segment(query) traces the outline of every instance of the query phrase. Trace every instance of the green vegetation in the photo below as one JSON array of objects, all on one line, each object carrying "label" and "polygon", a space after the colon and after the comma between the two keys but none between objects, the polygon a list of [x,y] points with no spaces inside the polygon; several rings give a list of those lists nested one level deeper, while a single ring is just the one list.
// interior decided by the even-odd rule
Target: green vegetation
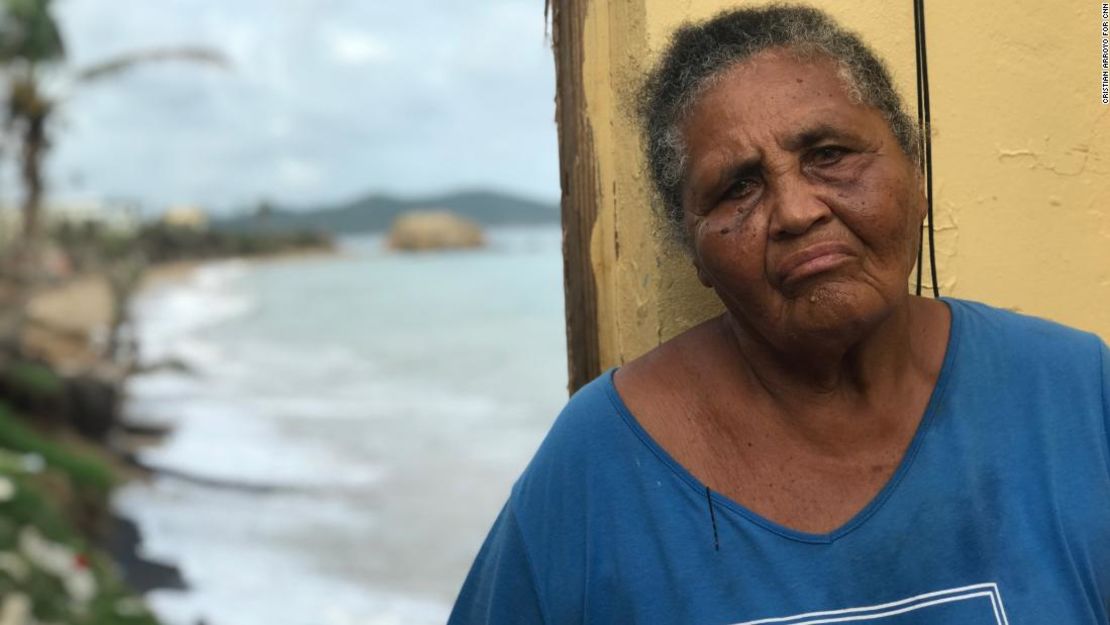
[{"label": "green vegetation", "polygon": [[121,582],[109,561],[90,547],[87,541],[73,531],[52,502],[42,494],[45,490],[35,476],[26,476],[0,469],[0,481],[8,499],[0,502],[0,596],[7,610],[25,609],[39,622],[65,623],[72,625],[157,625],[157,621]]},{"label": "green vegetation", "polygon": [[202,229],[153,222],[144,225],[133,233],[122,233],[109,230],[95,223],[89,223],[78,225],[63,223],[52,232],[52,239],[68,252],[77,271],[97,271],[130,258],[141,258],[143,263],[149,263],[267,255],[310,249],[331,249],[335,243],[331,235],[309,230],[282,232],[242,232]]},{"label": "green vegetation", "polygon": [[0,375],[6,387],[19,389],[26,394],[36,399],[48,399],[57,397],[64,391],[64,384],[54,371],[47,366],[37,363],[25,361],[21,361],[10,364]]},{"label": "green vegetation", "polygon": [[150,224],[143,227],[136,236],[136,247],[142,250],[148,261],[157,262],[238,256],[257,256],[309,249],[330,249],[333,245],[333,238],[329,235],[307,230],[272,233],[241,233],[171,226],[163,224]]},{"label": "green vegetation", "polygon": [[90,497],[106,511],[109,488],[116,481],[111,470],[98,459],[46,439],[23,424],[9,408],[0,404],[0,600],[5,614],[32,616],[36,621],[80,625],[157,625],[157,621],[141,601],[123,585],[111,562],[91,544],[88,537],[74,528],[72,507],[87,506]]},{"label": "green vegetation", "polygon": [[8,406],[0,403],[0,449],[38,455],[47,466],[65,475],[72,483],[75,488],[92,490],[104,497],[115,483],[113,472],[100,460],[66,448],[36,433],[18,419]]}]

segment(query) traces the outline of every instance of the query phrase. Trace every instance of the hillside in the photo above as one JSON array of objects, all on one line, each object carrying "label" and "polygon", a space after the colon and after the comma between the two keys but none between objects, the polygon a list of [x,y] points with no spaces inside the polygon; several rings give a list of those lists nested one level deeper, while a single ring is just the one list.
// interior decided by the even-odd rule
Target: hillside
[{"label": "hillside", "polygon": [[490,191],[470,191],[423,198],[404,199],[382,194],[372,194],[348,203],[314,209],[295,210],[274,208],[265,219],[249,214],[215,220],[213,227],[220,230],[240,232],[257,230],[263,228],[274,233],[297,230],[313,230],[337,234],[346,234],[388,230],[397,215],[409,210],[420,209],[445,209],[485,226],[551,223],[559,223],[559,206]]}]

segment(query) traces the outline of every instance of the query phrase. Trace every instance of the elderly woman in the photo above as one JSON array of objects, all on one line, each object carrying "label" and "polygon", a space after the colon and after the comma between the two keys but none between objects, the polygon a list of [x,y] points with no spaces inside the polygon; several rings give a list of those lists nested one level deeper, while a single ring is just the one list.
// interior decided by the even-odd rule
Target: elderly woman
[{"label": "elderly woman", "polygon": [[858,39],[812,8],[774,7],[733,11],[678,31],[644,90],[644,121],[649,167],[669,219],[686,242],[700,281],[717,293],[727,311],[584,387],[572,398],[510,496],[461,591],[451,623],[678,623],[687,624],[880,622],[906,624],[1108,623],[1110,603],[1110,442],[1107,435],[1110,355],[1095,336],[962,300],[925,300],[906,293],[926,210],[912,126],[882,65]]}]

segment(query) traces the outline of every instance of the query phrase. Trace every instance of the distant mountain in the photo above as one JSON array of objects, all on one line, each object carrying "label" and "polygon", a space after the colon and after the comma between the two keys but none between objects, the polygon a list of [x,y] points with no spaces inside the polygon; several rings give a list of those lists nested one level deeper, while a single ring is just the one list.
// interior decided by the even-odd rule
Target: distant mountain
[{"label": "distant mountain", "polygon": [[215,220],[212,225],[219,230],[238,232],[255,231],[263,228],[272,232],[308,230],[345,234],[388,230],[396,216],[406,211],[421,209],[445,209],[484,225],[510,225],[558,223],[560,219],[558,206],[491,191],[468,191],[415,199],[404,199],[382,194],[373,194],[351,202],[315,209],[294,210],[275,208],[265,217],[252,213]]}]

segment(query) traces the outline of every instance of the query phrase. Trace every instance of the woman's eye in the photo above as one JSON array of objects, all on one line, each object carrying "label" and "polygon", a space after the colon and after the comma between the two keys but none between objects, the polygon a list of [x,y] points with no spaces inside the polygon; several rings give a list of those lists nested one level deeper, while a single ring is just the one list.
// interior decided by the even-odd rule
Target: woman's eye
[{"label": "woman's eye", "polygon": [[758,182],[751,179],[741,179],[736,182],[725,192],[725,199],[740,199],[746,197],[754,192],[757,188]]},{"label": "woman's eye", "polygon": [[824,166],[837,164],[848,151],[843,148],[835,146],[827,146],[818,148],[812,153],[812,159],[815,164]]}]

